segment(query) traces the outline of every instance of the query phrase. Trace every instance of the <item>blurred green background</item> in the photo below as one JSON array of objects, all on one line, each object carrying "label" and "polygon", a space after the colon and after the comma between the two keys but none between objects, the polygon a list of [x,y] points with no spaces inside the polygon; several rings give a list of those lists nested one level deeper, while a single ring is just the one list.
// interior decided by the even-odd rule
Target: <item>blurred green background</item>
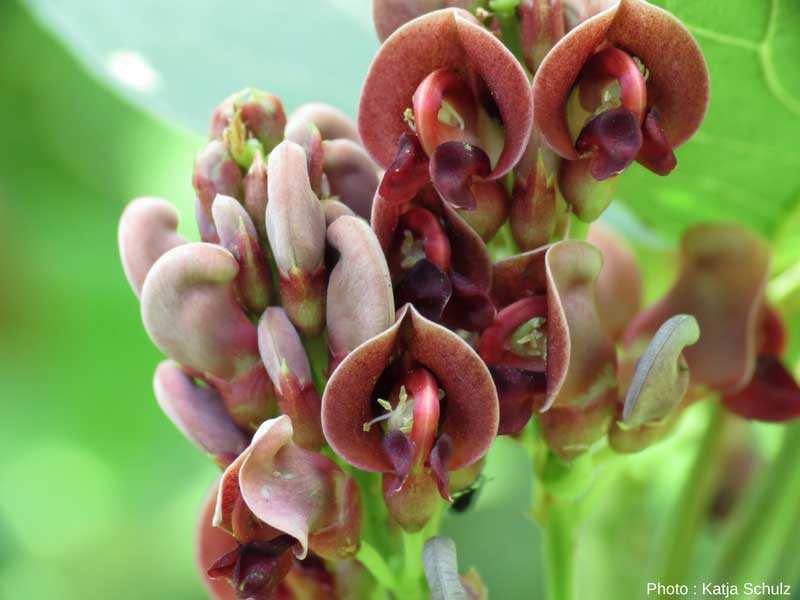
[{"label": "blurred green background", "polygon": [[[237,8],[222,2],[74,2],[4,0],[0,5],[0,363],[0,599],[204,599],[193,565],[193,532],[198,505],[216,471],[162,416],[153,397],[150,377],[160,357],[141,327],[138,305],[123,276],[116,245],[116,223],[126,201],[138,195],[158,195],[172,200],[182,213],[182,232],[196,238],[192,225],[191,165],[213,106],[231,92],[249,84],[278,94],[289,111],[304,101],[325,100],[354,115],[363,76],[376,47],[366,0],[308,0]],[[616,204],[606,218],[630,237],[651,267],[648,297],[668,286],[676,236],[688,223],[721,216],[744,221],[774,241],[777,255],[772,292],[795,332],[798,328],[800,161],[795,141],[800,138],[800,71],[790,59],[800,48],[800,8],[787,2],[774,23],[777,2],[738,1],[712,3],[672,2],[670,8],[691,23],[709,58],[714,98],[706,125],[696,139],[678,154],[681,167],[666,181],[638,169],[626,175],[620,194],[624,204]],[[698,407],[670,441],[613,467],[597,488],[579,552],[580,587],[594,598],[643,597],[651,551],[681,482],[705,417],[705,407]],[[477,566],[496,599],[542,597],[539,532],[527,515],[531,480],[524,452],[504,438],[490,456],[487,486],[471,512],[447,517],[444,530],[458,541],[461,567]],[[780,441],[781,428],[735,426],[733,436],[752,443],[765,462]],[[701,577],[707,567],[702,545],[692,571]],[[713,546],[719,530],[710,528],[702,543]],[[790,359],[796,361],[798,335]]]}]

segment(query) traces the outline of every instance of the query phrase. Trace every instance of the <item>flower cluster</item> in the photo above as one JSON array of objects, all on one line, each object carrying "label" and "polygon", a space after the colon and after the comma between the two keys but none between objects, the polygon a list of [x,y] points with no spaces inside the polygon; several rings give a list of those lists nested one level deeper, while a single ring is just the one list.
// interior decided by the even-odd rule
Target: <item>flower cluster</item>
[{"label": "flower cluster", "polygon": [[[632,250],[610,230],[596,222],[583,240],[576,219],[590,223],[602,213],[614,195],[617,178],[634,160],[661,176],[676,168],[675,149],[690,138],[703,119],[708,98],[708,74],[697,44],[675,17],[640,0],[623,0],[607,7],[592,1],[523,0],[508,14],[495,14],[473,1],[373,0],[373,13],[382,44],[364,83],[356,127],[340,111],[322,104],[305,104],[287,118],[279,98],[249,88],[223,101],[213,113],[209,142],[197,153],[193,178],[200,243],[179,235],[176,210],[160,198],[137,198],[124,212],[118,233],[125,272],[141,303],[144,328],[168,358],[155,371],[157,401],[174,424],[224,471],[202,509],[197,555],[214,598],[361,598],[371,583],[356,558],[369,494],[364,473],[378,474],[388,528],[419,532],[454,494],[473,485],[496,435],[519,434],[536,412],[540,436],[554,455],[570,461],[604,438],[619,453],[640,450],[667,434],[687,404],[717,393],[730,411],[748,418],[779,421],[800,415],[800,388],[779,361],[787,340],[780,318],[763,300],[770,256],[767,243],[732,223],[701,225],[685,233],[679,278],[663,300],[642,311],[640,278]],[[508,22],[520,46],[515,57]]]}]

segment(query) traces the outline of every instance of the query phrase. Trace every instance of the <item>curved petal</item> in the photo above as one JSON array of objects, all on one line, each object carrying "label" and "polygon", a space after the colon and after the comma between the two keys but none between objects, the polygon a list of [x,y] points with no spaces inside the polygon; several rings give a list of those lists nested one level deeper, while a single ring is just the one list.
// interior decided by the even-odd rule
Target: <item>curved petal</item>
[{"label": "curved petal", "polygon": [[223,468],[232,462],[247,446],[248,440],[231,418],[220,395],[213,388],[197,385],[192,376],[187,373],[174,361],[168,360],[159,364],[154,377],[154,391],[160,407],[178,429],[198,448],[209,455]]},{"label": "curved petal", "polygon": [[697,319],[702,334],[698,343],[686,349],[684,353],[691,372],[693,384],[706,385],[729,394],[744,387],[751,378],[755,367],[760,320],[765,288],[769,272],[770,251],[766,242],[744,227],[731,223],[698,225],[688,230],[683,237],[681,270],[678,280],[663,299],[637,316],[629,325],[623,337],[624,346],[630,347],[639,340],[649,338],[666,319],[676,314],[691,314]]},{"label": "curved petal", "polygon": [[208,576],[208,569],[221,557],[237,549],[237,542],[231,535],[216,527],[212,523],[216,501],[218,484],[214,484],[209,491],[203,501],[196,529],[195,560],[204,587],[214,600],[239,600],[233,587],[226,581],[218,579],[213,579]]},{"label": "curved petal", "polygon": [[340,201],[349,207],[358,215],[365,219],[369,219],[371,211],[372,202],[379,183],[377,172],[377,167],[361,146],[349,139],[337,139],[323,142],[323,151],[324,155],[323,170],[327,178],[330,189],[330,195],[338,197]]},{"label": "curved petal", "polygon": [[487,367],[474,351],[456,334],[424,318],[410,305],[405,305],[400,311],[396,322],[391,328],[365,342],[348,355],[331,376],[323,396],[322,420],[326,438],[336,453],[352,465],[367,471],[393,472],[393,466],[383,450],[382,434],[376,426],[364,432],[364,424],[373,419],[372,393],[378,379],[399,351],[406,350],[410,357],[433,374],[444,391],[447,402],[446,414],[438,430],[449,435],[453,443],[453,452],[448,467],[453,470],[472,464],[485,454],[497,432],[499,416],[497,395]]},{"label": "curved petal", "polygon": [[[419,203],[444,220],[449,243],[452,249],[452,269],[469,280],[480,290],[486,291],[490,290],[492,279],[492,262],[487,248],[480,236],[460,215],[457,210],[441,200],[435,192],[432,194],[421,194]],[[398,229],[400,219],[405,209],[377,194],[373,206],[371,224],[385,255],[390,255],[397,236],[403,234]],[[393,275],[397,278],[397,274],[393,271]]]},{"label": "curved petal", "polygon": [[[344,507],[340,506],[339,483],[335,480],[344,474],[330,458],[300,448],[292,442],[292,425],[290,417],[282,416],[264,423],[255,435],[248,455],[243,462],[239,471],[239,483],[243,499],[256,517],[268,525],[295,538],[301,548],[294,553],[301,559],[306,556],[309,544],[309,534],[327,527],[337,520]],[[346,531],[338,543],[352,556],[358,548],[358,532]],[[355,501],[352,496],[346,496],[347,501]]]},{"label": "curved petal", "polygon": [[778,356],[762,355],[758,359],[754,374],[748,385],[737,393],[723,396],[723,403],[728,410],[744,418],[768,422],[782,422],[800,417],[800,386],[792,375],[782,364]]},{"label": "curved petal", "polygon": [[657,109],[662,117],[661,126],[670,145],[674,148],[686,142],[698,128],[704,117],[709,97],[709,79],[706,64],[699,46],[687,29],[672,14],[641,0],[621,0],[620,2],[587,20],[568,33],[548,54],[540,65],[533,83],[534,109],[536,124],[548,144],[562,157],[572,160],[579,158],[567,128],[565,107],[567,99],[586,60],[604,42],[622,48],[630,54],[638,57],[652,74],[647,83],[648,104]]},{"label": "curved petal", "polygon": [[325,216],[326,228],[329,228],[335,220],[342,216],[356,216],[352,209],[338,200],[333,198],[329,198],[321,200],[324,216]]},{"label": "curved petal", "polygon": [[616,353],[614,344],[603,325],[595,303],[595,283],[602,266],[602,259],[599,251],[586,242],[568,240],[553,244],[547,251],[545,258],[548,284],[548,299],[547,398],[542,413],[558,403],[580,407],[592,404],[609,390],[616,387],[615,377]]},{"label": "curved petal", "polygon": [[596,297],[597,307],[603,322],[615,340],[621,336],[626,326],[637,313],[641,305],[642,291],[641,276],[633,250],[624,238],[603,223],[595,222],[590,226],[587,240],[601,251],[603,259],[603,265],[596,282]]},{"label": "curved petal", "polygon": [[286,129],[288,138],[289,132],[292,128],[304,126],[310,123],[315,125],[320,131],[323,140],[328,140],[344,138],[356,142],[360,142],[357,130],[351,119],[342,111],[330,105],[322,103],[308,103],[300,106],[290,115]]},{"label": "curved petal", "polygon": [[382,45],[371,66],[362,92],[358,118],[359,131],[365,146],[377,163],[387,169],[394,160],[400,135],[408,130],[404,117],[406,109],[412,106],[412,96],[425,77],[438,69],[445,68],[460,72],[470,68],[484,81],[498,109],[505,129],[505,142],[502,153],[489,178],[499,178],[510,170],[519,159],[528,141],[532,120],[531,89],[524,71],[515,58],[496,37],[476,22],[471,14],[461,9],[443,9],[419,17],[399,28]]},{"label": "curved petal", "polygon": [[399,27],[415,18],[438,9],[453,7],[470,9],[476,4],[476,0],[372,0],[372,11],[373,21],[379,41],[383,42]]},{"label": "curved petal", "polygon": [[545,261],[546,252],[551,246],[545,246],[498,261],[494,266],[492,288],[492,296],[498,307],[505,307],[527,296],[534,295],[541,295],[547,293],[547,281]]},{"label": "curved petal", "polygon": [[338,251],[339,259],[330,274],[327,292],[327,309],[328,342],[333,356],[339,360],[362,343],[390,327],[394,321],[395,309],[391,280],[387,264],[375,234],[363,220],[356,217],[344,216],[339,218],[328,228],[327,237],[330,244]]},{"label": "curved petal", "polygon": [[142,287],[147,273],[159,257],[172,248],[188,242],[183,236],[177,233],[178,221],[178,213],[174,206],[163,199],[152,197],[141,197],[131,201],[126,207],[120,219],[118,231],[119,249],[124,271],[130,285],[137,297],[141,296]]},{"label": "curved petal", "polygon": [[154,264],[145,281],[142,292],[142,317],[148,334],[159,349],[183,365],[201,373],[210,373],[224,379],[231,379],[237,374],[247,370],[259,361],[256,330],[234,299],[232,284],[239,272],[238,262],[228,251],[218,246],[204,243],[192,243],[179,246],[167,252]]}]

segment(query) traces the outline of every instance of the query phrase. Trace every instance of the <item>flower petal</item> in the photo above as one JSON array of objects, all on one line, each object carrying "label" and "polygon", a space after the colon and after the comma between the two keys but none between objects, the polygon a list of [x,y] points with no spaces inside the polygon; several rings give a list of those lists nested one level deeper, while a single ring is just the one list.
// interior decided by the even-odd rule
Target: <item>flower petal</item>
[{"label": "flower petal", "polygon": [[743,418],[769,422],[783,422],[800,417],[800,386],[792,375],[783,365],[778,357],[770,355],[760,355],[758,359],[753,377],[747,386],[738,392],[723,396],[723,402],[727,409]]},{"label": "flower petal", "polygon": [[357,130],[353,122],[344,112],[333,106],[322,103],[308,103],[300,106],[290,115],[287,125],[287,139],[291,129],[309,124],[315,125],[319,130],[323,140],[344,139],[360,142]]},{"label": "flower petal", "polygon": [[505,141],[502,153],[491,174],[491,178],[499,178],[509,171],[518,160],[527,143],[532,120],[531,90],[525,72],[511,53],[487,30],[477,23],[473,16],[462,9],[445,9],[429,13],[406,24],[393,33],[381,47],[370,68],[361,97],[358,122],[362,139],[367,150],[381,166],[388,168],[394,159],[399,136],[409,130],[403,116],[412,103],[412,96],[424,78],[438,69],[451,69],[459,73],[469,68],[483,79],[499,111],[505,130]]},{"label": "flower petal", "polygon": [[608,390],[616,388],[615,370],[616,364],[616,352],[614,344],[603,325],[595,302],[595,283],[602,266],[602,258],[598,250],[586,242],[568,240],[553,244],[547,251],[545,258],[548,283],[548,342],[547,365],[548,390],[543,412],[558,404],[567,404],[578,407],[591,405],[603,398]]},{"label": "flower petal", "polygon": [[120,219],[118,233],[119,250],[124,270],[129,283],[137,297],[141,297],[141,291],[146,275],[159,257],[172,248],[188,242],[183,236],[177,233],[178,221],[178,211],[168,202],[156,197],[143,197],[132,200],[126,207]]},{"label": "flower petal", "polygon": [[371,212],[372,201],[379,183],[377,172],[377,167],[360,144],[348,139],[337,139],[323,142],[323,149],[324,157],[323,170],[327,178],[330,189],[330,195],[338,198],[358,215],[365,219],[369,219]]},{"label": "flower petal", "polygon": [[395,308],[391,280],[387,264],[376,236],[366,223],[358,217],[343,216],[339,218],[328,228],[327,237],[330,245],[338,251],[339,258],[330,273],[326,305],[329,348],[337,361],[365,341],[389,328],[394,322]]},{"label": "flower petal", "polygon": [[204,586],[206,590],[214,600],[238,600],[238,596],[229,583],[223,580],[215,580],[210,578],[207,573],[209,567],[219,559],[237,548],[237,542],[230,534],[212,525],[216,499],[217,483],[211,487],[203,502],[196,530],[195,555],[195,561]]},{"label": "flower petal", "polygon": [[649,338],[666,319],[676,314],[690,314],[696,318],[702,334],[698,343],[686,349],[684,353],[690,369],[693,384],[705,385],[723,392],[732,393],[744,387],[752,376],[756,361],[758,334],[765,287],[769,273],[770,251],[766,242],[746,228],[731,222],[695,226],[686,232],[682,241],[681,271],[677,281],[663,299],[637,316],[627,328],[623,340],[625,346],[630,347],[639,340]]},{"label": "flower petal", "polygon": [[581,69],[586,61],[604,41],[638,57],[651,73],[647,83],[648,103],[663,116],[662,128],[671,147],[675,148],[686,142],[698,128],[704,117],[709,97],[709,81],[707,68],[699,46],[687,29],[672,14],[641,0],[623,0],[580,24],[563,38],[544,59],[534,79],[534,111],[537,126],[541,131],[546,142],[562,157],[575,161],[578,155],[573,146],[566,122],[565,104]]},{"label": "flower petal", "polygon": [[[239,474],[239,483],[242,495],[247,505],[259,519],[268,525],[295,538],[300,546],[294,553],[301,559],[306,556],[309,544],[309,534],[337,523],[341,512],[348,507],[340,506],[340,499],[361,503],[357,496],[339,496],[340,481],[345,476],[332,460],[320,454],[302,449],[292,442],[293,429],[290,417],[282,416],[265,422],[254,437],[249,454],[242,464]],[[340,542],[346,552],[353,555],[358,546],[358,531],[360,527],[360,510],[358,515],[349,515],[359,519],[356,531],[342,531],[343,536]]]},{"label": "flower petal", "polygon": [[152,340],[160,350],[183,365],[201,373],[209,373],[225,379],[230,379],[259,362],[256,329],[234,299],[232,284],[239,272],[238,262],[228,251],[218,246],[204,243],[192,243],[179,246],[167,252],[154,264],[145,281],[142,292],[142,315],[145,327]]},{"label": "flower petal", "polygon": [[485,454],[496,434],[499,415],[496,392],[487,368],[475,352],[456,334],[424,318],[409,304],[400,310],[396,323],[383,333],[369,340],[350,353],[331,376],[323,396],[323,426],[327,440],[336,453],[352,465],[370,471],[393,472],[393,466],[382,450],[382,433],[376,426],[365,432],[363,424],[372,420],[372,395],[376,382],[398,351],[406,350],[411,358],[433,374],[444,391],[447,399],[446,415],[440,424],[439,433],[450,435],[454,451],[448,468],[457,469],[476,462]]},{"label": "flower petal", "polygon": [[232,462],[248,445],[247,439],[231,418],[220,395],[214,388],[197,385],[192,377],[173,361],[169,360],[161,362],[155,373],[154,382],[155,395],[161,408],[174,424],[195,446],[212,457],[223,468]]},{"label": "flower petal", "polygon": [[590,226],[587,240],[602,252],[603,265],[596,282],[596,302],[601,319],[615,341],[620,338],[626,326],[640,309],[642,294],[641,276],[633,250],[623,237],[602,222],[596,221]]},{"label": "flower petal", "polygon": [[324,215],[318,199],[310,187],[305,153],[300,146],[292,142],[285,141],[278,145],[269,157],[268,170],[268,191],[269,201],[266,212],[267,232],[275,260],[282,274],[286,274],[296,268],[312,273],[323,265],[325,242],[325,224]]}]

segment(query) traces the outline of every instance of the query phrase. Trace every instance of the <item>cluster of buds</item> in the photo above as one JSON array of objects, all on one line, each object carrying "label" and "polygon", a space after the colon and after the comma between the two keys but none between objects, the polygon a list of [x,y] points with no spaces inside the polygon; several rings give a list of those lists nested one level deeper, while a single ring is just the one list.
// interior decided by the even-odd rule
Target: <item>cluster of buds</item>
[{"label": "cluster of buds", "polygon": [[[616,177],[634,161],[663,176],[677,165],[673,151],[698,129],[708,100],[708,73],[692,35],[672,16],[640,0],[616,2],[524,0],[501,16],[469,1],[373,0],[373,12],[381,46],[364,83],[356,127],[339,110],[308,103],[286,118],[280,99],[249,89],[227,98],[213,113],[209,143],[196,156],[193,180],[201,242],[189,242],[177,232],[177,212],[163,200],[142,197],[128,205],[119,227],[120,249],[126,274],[141,303],[144,325],[153,342],[170,358],[157,367],[154,385],[159,404],[177,427],[224,471],[203,509],[197,548],[206,583],[214,598],[345,598],[363,573],[354,559],[359,549],[363,511],[357,472],[379,473],[390,528],[419,532],[453,494],[474,484],[495,436],[520,433],[537,413],[538,430],[552,453],[569,461],[604,439],[619,453],[640,450],[666,435],[688,403],[717,393],[733,414],[776,422],[800,415],[800,388],[779,361],[787,340],[779,315],[763,300],[770,256],[767,244],[738,225],[703,225],[686,232],[679,278],[664,300],[642,311],[640,278],[633,252],[614,232],[594,222],[585,240],[569,237],[572,218],[595,221],[614,194]],[[522,61],[509,50],[509,23],[518,30]]]}]

